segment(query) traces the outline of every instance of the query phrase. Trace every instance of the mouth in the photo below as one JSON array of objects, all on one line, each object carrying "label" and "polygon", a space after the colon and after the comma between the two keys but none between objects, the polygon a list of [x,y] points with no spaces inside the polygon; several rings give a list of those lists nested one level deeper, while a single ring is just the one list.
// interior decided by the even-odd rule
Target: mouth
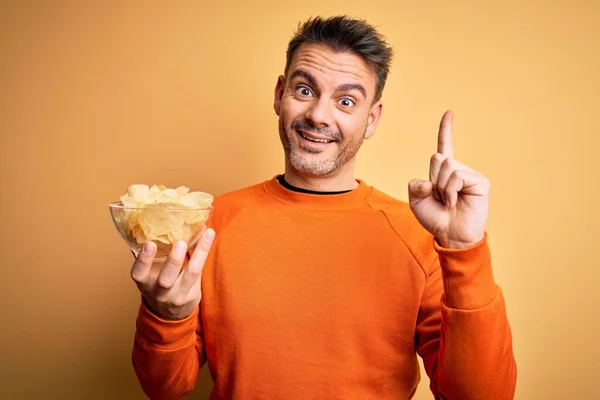
[{"label": "mouth", "polygon": [[302,131],[298,130],[295,131],[301,136],[301,137],[307,141],[314,143],[323,144],[327,144],[335,142],[335,140],[328,139],[324,137],[320,136],[316,136],[310,135]]}]

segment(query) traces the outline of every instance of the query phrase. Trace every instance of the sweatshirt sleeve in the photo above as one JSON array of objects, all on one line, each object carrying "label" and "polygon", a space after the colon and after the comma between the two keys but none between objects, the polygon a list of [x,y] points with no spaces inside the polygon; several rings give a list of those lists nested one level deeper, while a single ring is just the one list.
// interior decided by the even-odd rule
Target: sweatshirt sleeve
[{"label": "sweatshirt sleeve", "polygon": [[179,321],[171,321],[163,320],[149,311],[142,301],[137,319],[132,358],[134,369],[143,390],[150,399],[181,399],[194,388],[198,375],[199,370],[206,361],[201,324],[199,317],[199,308],[186,318]]},{"label": "sweatshirt sleeve", "polygon": [[442,248],[434,242],[433,247],[438,256],[434,258],[434,266],[429,271],[420,309],[416,332],[417,350],[423,360],[426,371],[430,379],[430,388],[436,399],[495,400],[513,399],[516,385],[516,364],[513,352],[511,332],[501,289],[495,284],[491,266],[490,253],[486,235],[482,241],[469,248],[459,250]]},{"label": "sweatshirt sleeve", "polygon": [[[138,313],[132,356],[133,366],[137,377],[143,390],[151,400],[160,399],[181,399],[188,393],[192,391],[197,381],[200,368],[206,363],[206,355],[201,317],[201,300],[199,307],[185,319],[178,321],[163,320],[150,311],[143,300]],[[212,213],[207,225],[219,233],[223,222],[230,213],[227,207],[220,204],[220,198],[215,198],[214,207],[219,209],[219,213]]]}]

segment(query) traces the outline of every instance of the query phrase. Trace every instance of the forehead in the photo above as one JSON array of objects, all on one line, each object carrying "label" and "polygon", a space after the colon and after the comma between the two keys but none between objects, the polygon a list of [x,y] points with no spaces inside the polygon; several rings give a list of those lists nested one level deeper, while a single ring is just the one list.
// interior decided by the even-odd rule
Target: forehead
[{"label": "forehead", "polygon": [[368,97],[373,97],[375,89],[375,75],[371,67],[358,55],[348,52],[337,52],[325,45],[312,43],[303,43],[296,51],[291,61],[288,73],[290,77],[295,70],[303,70],[313,76],[320,85],[329,86],[336,86],[342,83],[360,83],[364,85],[367,91]]}]

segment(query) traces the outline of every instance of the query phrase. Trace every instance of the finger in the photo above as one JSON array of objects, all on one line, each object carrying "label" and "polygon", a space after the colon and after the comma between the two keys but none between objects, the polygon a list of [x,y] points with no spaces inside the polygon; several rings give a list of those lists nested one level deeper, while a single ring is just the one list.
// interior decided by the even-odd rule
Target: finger
[{"label": "finger", "polygon": [[442,162],[438,176],[437,183],[437,189],[439,190],[440,194],[442,200],[441,201],[448,206],[448,202],[446,198],[445,191],[446,186],[450,177],[455,169],[455,160],[451,158],[447,158]]},{"label": "finger", "polygon": [[409,182],[408,188],[409,190],[409,196],[420,199],[427,197],[431,194],[432,190],[432,186],[431,182],[418,179],[414,179]]},{"label": "finger", "polygon": [[442,197],[443,202],[449,207],[448,199],[446,197],[445,190],[451,176],[455,171],[459,170],[472,171],[469,167],[453,158],[448,157],[442,162],[440,170],[437,179],[437,187]]},{"label": "finger", "polygon": [[151,241],[146,242],[136,258],[131,270],[131,277],[136,283],[140,289],[144,289],[150,284],[150,273],[157,247],[155,243]]},{"label": "finger", "polygon": [[414,209],[420,202],[424,201],[432,196],[433,189],[432,185],[430,181],[425,181],[418,179],[414,179],[409,182],[408,186],[409,196],[409,202],[410,206]]},{"label": "finger", "polygon": [[440,169],[443,162],[446,158],[440,153],[435,153],[430,160],[429,179],[433,185],[433,195],[436,200],[441,201],[440,194],[437,187],[437,183]]},{"label": "finger", "polygon": [[462,171],[453,171],[448,181],[448,183],[445,187],[445,196],[447,200],[446,205],[451,208],[456,207],[458,200],[458,196],[464,185],[464,177]]},{"label": "finger", "polygon": [[453,142],[452,137],[453,111],[447,111],[442,118],[439,129],[438,136],[438,145],[437,152],[447,157],[454,157]]},{"label": "finger", "polygon": [[204,265],[215,237],[215,231],[212,229],[207,229],[200,239],[186,268],[182,273],[179,279],[180,283],[179,283],[181,290],[186,292],[190,290],[198,281],[201,278]]},{"label": "finger", "polygon": [[448,207],[455,207],[458,202],[459,195],[482,196],[486,195],[489,191],[489,180],[484,176],[478,172],[471,170],[460,169],[453,172],[444,190],[446,198],[448,199]]},{"label": "finger", "polygon": [[163,265],[158,275],[156,282],[157,289],[169,290],[173,287],[178,277],[187,254],[187,244],[184,240],[179,240],[174,245],[167,259]]}]

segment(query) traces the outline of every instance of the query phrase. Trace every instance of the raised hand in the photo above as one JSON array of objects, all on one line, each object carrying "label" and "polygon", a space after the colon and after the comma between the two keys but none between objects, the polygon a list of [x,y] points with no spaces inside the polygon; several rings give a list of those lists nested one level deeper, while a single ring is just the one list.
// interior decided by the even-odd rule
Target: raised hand
[{"label": "raised hand", "polygon": [[151,241],[147,242],[134,263],[131,270],[131,276],[146,301],[154,313],[165,320],[178,320],[186,318],[198,307],[201,297],[201,277],[205,261],[215,236],[214,230],[208,228],[204,233],[196,246],[187,266],[182,270],[187,254],[187,244],[183,241],[176,242],[167,259],[159,269],[152,267],[156,251],[156,244]]},{"label": "raised hand", "polygon": [[452,135],[452,125],[453,115],[452,111],[447,111],[442,118],[438,134],[438,144],[437,151],[431,158],[429,180],[412,179],[409,183],[409,203],[412,211],[423,227],[433,235],[442,247],[451,248],[464,248],[474,245],[484,237],[489,210],[489,195],[490,185],[489,181],[485,176],[454,159]]}]

